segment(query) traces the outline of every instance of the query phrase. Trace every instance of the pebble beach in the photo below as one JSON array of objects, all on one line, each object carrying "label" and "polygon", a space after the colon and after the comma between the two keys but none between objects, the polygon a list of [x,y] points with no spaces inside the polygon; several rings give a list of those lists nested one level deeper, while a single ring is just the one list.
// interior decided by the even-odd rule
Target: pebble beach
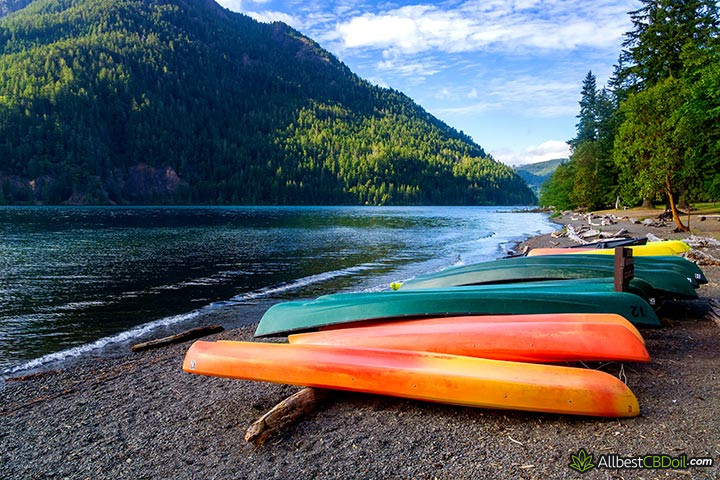
[{"label": "pebble beach", "polygon": [[[195,479],[379,478],[464,479],[633,478],[720,478],[720,323],[712,313],[713,301],[720,302],[720,266],[702,265],[710,283],[699,288],[699,300],[667,303],[658,312],[663,321],[662,328],[642,330],[651,359],[648,364],[614,363],[587,366],[621,377],[638,397],[642,413],[636,418],[617,420],[470,408],[354,393],[334,392],[313,412],[258,447],[244,441],[245,430],[258,417],[295,391],[298,387],[188,375],[180,369],[190,342],[113,358],[89,359],[8,382],[0,392],[0,479],[68,478],[73,479]],[[594,470],[581,474],[569,468],[571,456],[581,448],[592,454],[616,453],[624,457],[652,453],[692,457],[712,457],[716,465],[678,470]],[[672,225],[654,226],[620,219],[606,231],[625,229],[634,237],[651,233],[663,239],[687,238],[688,234],[672,233]],[[543,235],[529,240],[515,249],[571,245],[568,238]],[[255,324],[213,335],[207,339],[251,340]],[[717,220],[692,221],[698,235],[712,235],[720,224]],[[587,218],[567,212],[555,220],[562,224],[586,225]],[[204,324],[223,324],[224,315],[233,315],[232,309],[208,314]],[[719,247],[702,248],[701,252],[720,259]],[[259,310],[247,321],[256,323],[263,312]]]}]

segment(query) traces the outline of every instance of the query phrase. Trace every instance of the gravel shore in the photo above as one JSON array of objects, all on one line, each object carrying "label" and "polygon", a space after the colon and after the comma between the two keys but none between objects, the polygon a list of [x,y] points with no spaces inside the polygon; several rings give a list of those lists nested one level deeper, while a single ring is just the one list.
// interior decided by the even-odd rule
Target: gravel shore
[{"label": "gravel shore", "polygon": [[[298,389],[288,386],[196,376],[181,372],[182,359],[190,343],[114,358],[86,360],[21,381],[9,381],[0,393],[0,479],[68,478],[75,479],[145,479],[393,478],[464,479],[635,478],[720,478],[720,327],[708,314],[710,299],[720,299],[720,266],[703,266],[710,283],[701,287],[698,301],[668,304],[660,312],[664,327],[642,331],[652,358],[649,364],[590,365],[623,377],[639,399],[642,411],[639,417],[621,420],[585,418],[458,407],[361,394],[334,393],[320,409],[258,448],[244,442],[245,429],[261,414]],[[593,470],[582,475],[569,468],[570,456],[581,448],[592,454],[615,453],[625,457],[651,453],[713,458],[716,466],[674,471]],[[635,236],[650,232],[663,238],[683,238],[688,235],[672,234],[670,227],[658,228],[621,222],[607,230],[626,228]],[[214,335],[209,339],[250,339],[255,325]],[[570,241],[545,235],[528,240],[530,247],[565,245]],[[581,221],[566,214],[558,219],[561,224]],[[706,249],[707,253],[720,257],[717,249]],[[210,318],[207,323],[222,323],[222,318]]]}]

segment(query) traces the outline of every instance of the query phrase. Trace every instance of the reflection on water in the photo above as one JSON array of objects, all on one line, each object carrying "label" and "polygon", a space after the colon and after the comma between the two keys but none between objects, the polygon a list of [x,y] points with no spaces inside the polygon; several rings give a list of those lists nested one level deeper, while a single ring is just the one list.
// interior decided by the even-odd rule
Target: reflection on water
[{"label": "reflection on water", "polygon": [[400,280],[453,265],[491,259],[500,255],[499,245],[532,233],[551,231],[546,218],[541,214],[500,212],[495,208],[467,207],[97,207],[0,207],[0,372],[29,359],[81,345],[151,322],[182,314],[211,305],[218,307],[261,297],[276,300],[315,296],[333,291],[383,289],[393,280]]}]

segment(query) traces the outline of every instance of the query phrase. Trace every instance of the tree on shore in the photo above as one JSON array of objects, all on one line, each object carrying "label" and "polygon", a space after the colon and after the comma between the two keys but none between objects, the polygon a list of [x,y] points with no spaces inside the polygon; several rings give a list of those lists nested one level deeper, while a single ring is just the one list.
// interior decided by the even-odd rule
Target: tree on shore
[{"label": "tree on shore", "polygon": [[620,181],[634,188],[642,198],[655,199],[659,192],[663,193],[671,209],[673,219],[679,231],[688,230],[679,217],[674,196],[680,187],[686,185],[694,172],[693,163],[686,160],[683,150],[683,141],[678,129],[681,110],[684,104],[684,94],[682,82],[671,76],[649,88],[629,96],[620,109],[624,119],[616,138],[613,158],[620,171]]}]

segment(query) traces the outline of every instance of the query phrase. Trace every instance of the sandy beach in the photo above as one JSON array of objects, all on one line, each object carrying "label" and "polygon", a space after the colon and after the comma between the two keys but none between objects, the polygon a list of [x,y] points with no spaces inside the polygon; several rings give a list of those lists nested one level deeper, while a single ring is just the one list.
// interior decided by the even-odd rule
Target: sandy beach
[{"label": "sandy beach", "polygon": [[[720,300],[720,266],[701,266],[711,283],[699,288],[700,300],[666,304],[659,312],[665,326],[642,331],[652,358],[649,364],[625,364],[589,365],[625,379],[640,401],[642,415],[629,419],[601,419],[468,408],[352,393],[333,393],[319,409],[258,448],[244,441],[245,429],[260,415],[299,388],[295,387],[197,376],[184,373],[180,366],[190,342],[121,357],[83,361],[24,380],[9,381],[0,393],[0,479],[70,478],[115,479],[205,478],[210,479],[328,478],[527,479],[570,478],[720,478],[720,326],[708,315],[710,299]],[[713,458],[716,466],[674,471],[591,470],[583,475],[569,468],[570,456],[581,448],[593,454],[616,453],[624,457],[651,453]],[[672,226],[656,227],[622,221],[602,229],[613,232],[625,227],[632,236],[652,233],[662,238],[688,238],[688,234],[672,233]],[[544,235],[525,242],[530,247],[571,245],[571,240]],[[254,325],[208,337],[212,339],[251,339]],[[717,231],[718,219],[694,220],[691,226],[701,236]],[[567,213],[556,220],[560,223],[587,224],[585,217]],[[222,323],[227,312],[209,316],[206,323]],[[719,248],[703,248],[703,252],[720,258]]]}]

